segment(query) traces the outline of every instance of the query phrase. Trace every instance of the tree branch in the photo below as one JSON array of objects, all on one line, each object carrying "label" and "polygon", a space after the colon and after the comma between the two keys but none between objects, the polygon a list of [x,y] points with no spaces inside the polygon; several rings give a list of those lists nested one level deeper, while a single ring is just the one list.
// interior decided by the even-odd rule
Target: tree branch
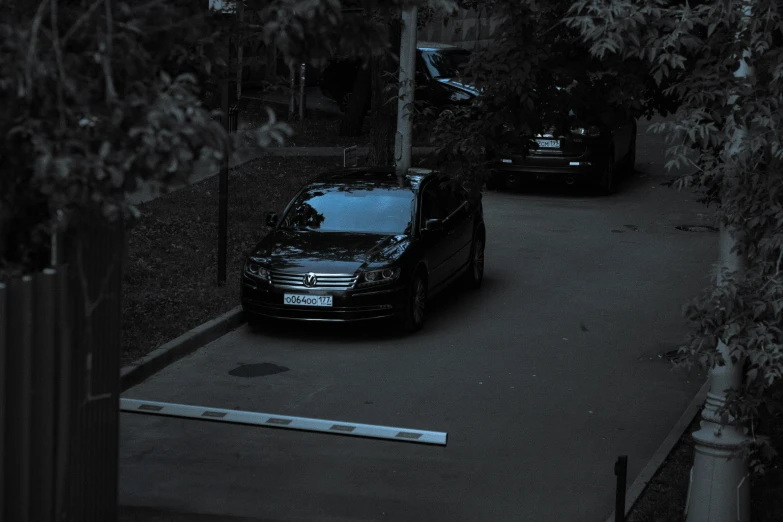
[{"label": "tree branch", "polygon": [[32,95],[32,63],[37,46],[38,36],[41,26],[45,10],[48,4],[48,0],[41,0],[33,21],[30,34],[30,42],[27,55],[27,59],[25,69],[26,95],[29,99]]},{"label": "tree branch", "polygon": [[64,48],[67,44],[70,39],[76,32],[82,26],[97,9],[103,2],[105,0],[95,0],[93,4],[79,17],[73,25],[66,33],[62,40],[62,47]]},{"label": "tree branch", "polygon": [[117,100],[117,95],[113,80],[111,62],[113,21],[111,0],[104,0],[106,21],[106,32],[104,36],[104,40],[102,46],[102,66],[104,74],[106,94],[106,100],[107,104],[111,105]]},{"label": "tree branch", "polygon": [[52,29],[52,38],[55,54],[55,58],[58,72],[57,93],[57,100],[60,128],[63,133],[66,129],[65,106],[63,90],[66,79],[65,71],[63,62],[62,49],[60,44],[57,11],[57,0],[50,0],[50,9]]}]

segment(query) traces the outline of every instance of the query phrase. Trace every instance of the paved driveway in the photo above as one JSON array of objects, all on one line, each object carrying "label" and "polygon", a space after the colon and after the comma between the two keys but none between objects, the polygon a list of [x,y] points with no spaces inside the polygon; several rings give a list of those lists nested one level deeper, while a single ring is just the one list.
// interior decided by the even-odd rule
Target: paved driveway
[{"label": "paved driveway", "polygon": [[[260,332],[241,327],[127,392],[124,397],[443,431],[450,433],[448,447],[441,447],[122,414],[120,503],[282,521],[602,521],[612,511],[614,494],[613,463],[619,454],[629,455],[629,484],[656,450],[705,379],[671,372],[663,353],[676,347],[686,331],[680,312],[682,304],[702,288],[718,251],[716,234],[679,232],[675,225],[702,223],[703,208],[684,194],[660,187],[663,159],[659,139],[640,137],[638,173],[615,198],[536,190],[490,193],[485,200],[488,233],[486,283],[478,293],[449,292],[435,303],[425,331],[406,338],[378,326],[355,329],[293,325]],[[240,365],[269,363],[281,366],[279,373],[254,378],[228,374]]]}]

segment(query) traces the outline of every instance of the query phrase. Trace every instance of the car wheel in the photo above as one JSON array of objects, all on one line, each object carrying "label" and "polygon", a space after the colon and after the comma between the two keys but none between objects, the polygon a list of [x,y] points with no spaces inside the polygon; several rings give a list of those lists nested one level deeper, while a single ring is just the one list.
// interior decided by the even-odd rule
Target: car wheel
[{"label": "car wheel", "polygon": [[420,270],[414,276],[411,283],[408,294],[402,322],[403,329],[407,332],[414,332],[419,330],[423,327],[426,317],[427,291],[427,284],[426,279]]},{"label": "car wheel", "polygon": [[625,164],[625,174],[631,176],[635,170],[636,156],[636,134],[634,134],[631,142],[630,147]]},{"label": "car wheel", "polygon": [[503,184],[501,179],[498,174],[493,172],[487,178],[485,183],[488,190],[498,190],[503,188]]},{"label": "car wheel", "polygon": [[253,328],[258,328],[262,326],[264,321],[262,317],[246,310],[244,310],[244,317],[247,324]]},{"label": "car wheel", "polygon": [[485,257],[485,236],[483,232],[480,232],[473,241],[471,248],[471,258],[468,270],[466,274],[466,280],[469,288],[475,289],[481,286],[483,280]]},{"label": "car wheel", "polygon": [[603,195],[611,195],[615,192],[616,186],[614,156],[614,152],[610,151],[602,168],[600,183],[600,190]]}]

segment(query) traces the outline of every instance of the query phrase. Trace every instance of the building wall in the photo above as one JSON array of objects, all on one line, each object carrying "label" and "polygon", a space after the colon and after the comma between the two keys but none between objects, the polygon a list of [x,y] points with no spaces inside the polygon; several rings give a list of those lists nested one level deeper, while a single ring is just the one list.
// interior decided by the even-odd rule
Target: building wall
[{"label": "building wall", "polygon": [[423,28],[418,31],[418,40],[423,41],[430,41],[455,45],[471,50],[484,47],[490,44],[496,31],[503,19],[497,16],[490,16],[485,12],[478,12],[474,10],[460,9],[458,13],[444,21],[444,17],[437,17],[432,20]]}]

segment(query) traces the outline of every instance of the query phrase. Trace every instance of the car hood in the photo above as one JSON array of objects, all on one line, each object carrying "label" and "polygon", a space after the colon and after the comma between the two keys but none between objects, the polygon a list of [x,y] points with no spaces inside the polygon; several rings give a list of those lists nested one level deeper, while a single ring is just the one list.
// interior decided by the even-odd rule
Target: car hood
[{"label": "car hood", "polygon": [[405,250],[410,242],[407,235],[397,235],[358,233],[300,231],[284,229],[271,231],[256,247],[250,256],[270,265],[271,269],[300,273],[304,272],[352,274],[372,263],[384,264],[394,262]]},{"label": "car hood", "polygon": [[475,86],[463,83],[455,79],[451,78],[440,78],[436,80],[442,85],[448,88],[459,90],[464,92],[473,96],[477,96],[480,94],[480,90]]}]

